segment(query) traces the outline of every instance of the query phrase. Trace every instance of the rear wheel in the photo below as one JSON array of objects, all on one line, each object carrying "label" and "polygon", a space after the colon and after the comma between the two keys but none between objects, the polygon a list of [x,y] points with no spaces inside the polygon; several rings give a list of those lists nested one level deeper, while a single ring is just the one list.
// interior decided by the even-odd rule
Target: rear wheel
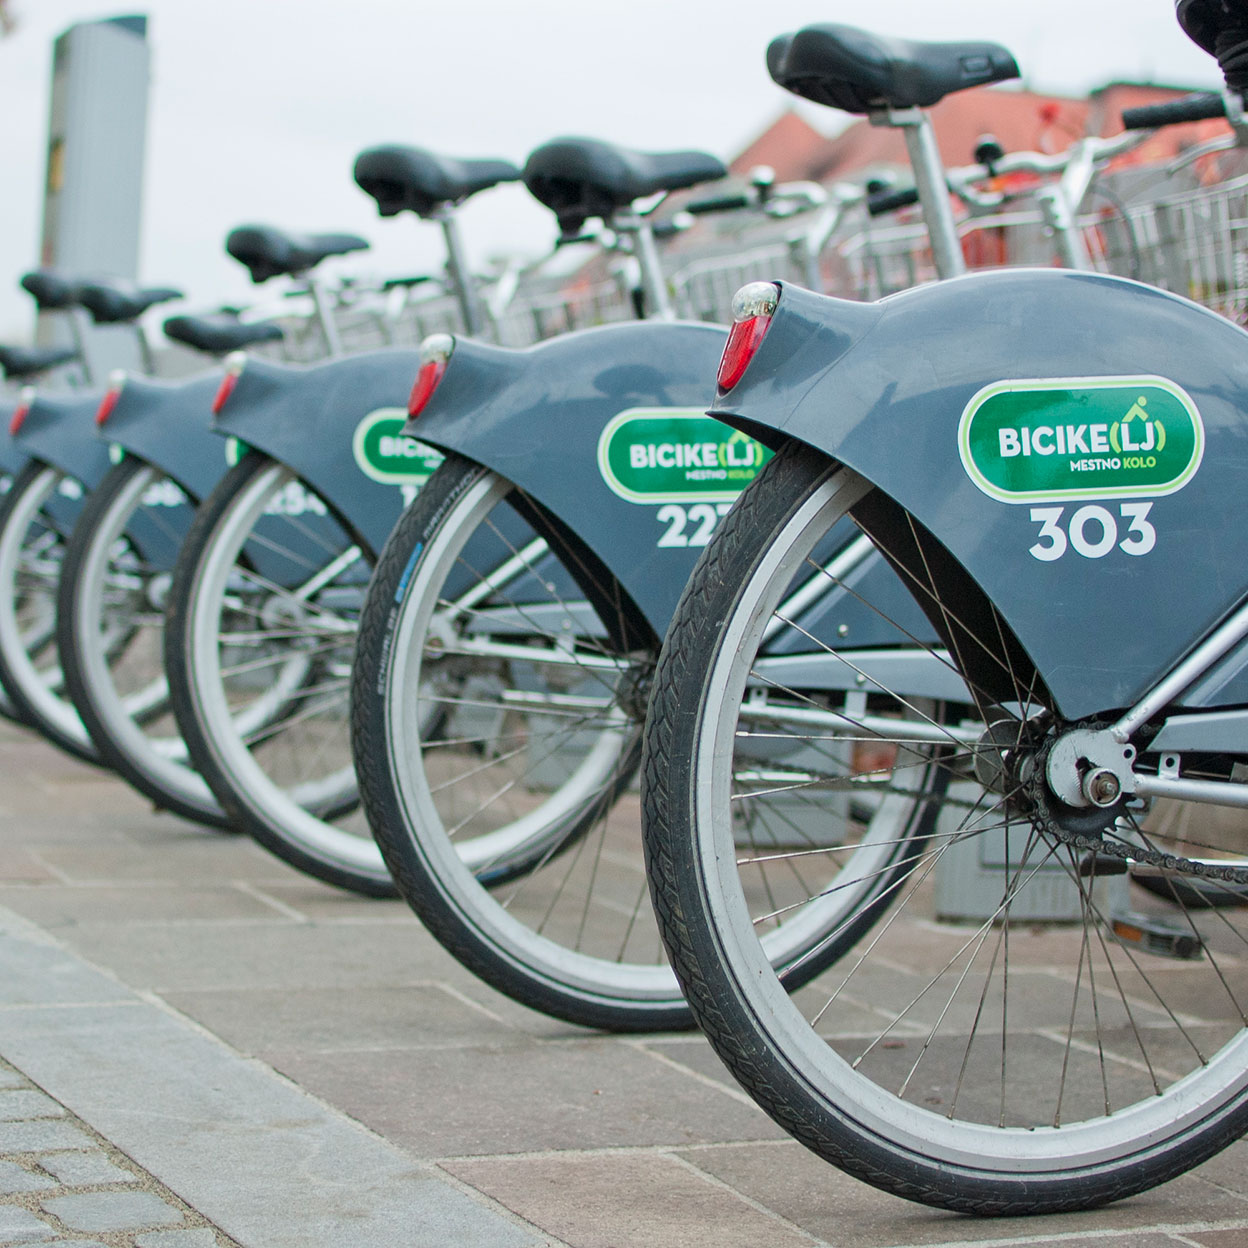
[{"label": "rear wheel", "polygon": [[[507,480],[463,459],[450,458],[434,475],[389,538],[366,602],[354,681],[353,736],[362,792],[378,842],[405,897],[445,947],[492,985],[533,1007],[587,1026],[647,1030],[688,1025],[688,1010],[665,957],[647,896],[635,784],[639,739],[657,642],[652,628],[618,582],[562,526]],[[834,957],[842,942],[819,940],[863,899],[849,887],[798,923],[779,922],[767,939],[768,953],[797,977],[814,972],[804,957],[819,943],[819,957]],[[877,808],[878,842],[859,857],[868,894],[903,860],[906,837],[883,833],[896,811]],[[742,835],[775,836],[780,832],[746,816]],[[760,774],[784,764],[759,758]]]},{"label": "rear wheel", "polygon": [[[128,457],[110,471],[90,497],[66,548],[58,605],[58,642],[67,690],[102,760],[162,808],[198,822],[224,828],[229,822],[204,780],[193,768],[172,712],[163,656],[164,609],[172,580],[172,569],[191,522],[194,503],[173,480],[149,464]],[[115,645],[116,620],[124,619],[128,627],[125,646]]]},{"label": "rear wheel", "polygon": [[[676,614],[659,668],[646,738],[645,803],[650,875],[665,936],[698,1020],[727,1064],[764,1109],[808,1147],[849,1172],[902,1197],[979,1214],[1038,1213],[1089,1207],[1143,1190],[1189,1169],[1237,1137],[1248,1122],[1248,910],[1207,904],[1176,888],[1166,902],[1131,881],[1145,872],[1231,891],[1248,843],[1242,814],[1214,809],[1194,820],[1120,800],[1105,807],[1064,805],[1049,785],[1049,758],[1075,730],[1095,734],[1096,725],[1059,725],[1047,706],[1043,686],[1000,618],[951,574],[949,557],[919,524],[855,475],[805,447],[779,453],[712,540]],[[847,787],[879,787],[881,808],[917,782],[936,826],[888,899],[889,912],[847,955],[792,997],[768,965],[763,942],[778,912],[797,916],[839,887],[841,848],[744,851],[734,833],[742,804],[780,798],[748,792],[758,734],[809,764],[793,788],[820,803]],[[938,620],[951,645],[916,655],[914,628],[898,624],[892,647],[854,651],[831,614],[808,626],[785,610],[794,580],[824,566],[811,556],[832,527],[849,515],[900,570],[913,600]],[[899,609],[827,571],[827,598],[869,606],[878,620],[900,621]],[[762,863],[783,856],[809,876],[776,896],[759,886]],[[778,626],[797,635],[785,664],[777,664],[762,641]],[[857,704],[828,706],[826,689],[858,682]],[[937,689],[942,672],[962,688]]]},{"label": "rear wheel", "polygon": [[[0,681],[19,717],[66,751],[87,761],[99,762],[98,755],[74,706],[65,693],[56,629],[57,600],[66,547],[83,505],[83,489],[75,479],[39,461],[31,461],[18,473],[0,505]],[[112,648],[124,641],[129,625],[116,618],[105,643]]]},{"label": "rear wheel", "polygon": [[223,479],[199,508],[176,565],[166,628],[166,666],[174,708],[193,761],[227,814],[266,848],[299,869],[329,883],[369,895],[393,896],[393,885],[361,812],[348,741],[348,684],[359,611],[373,559],[365,543],[336,511],[286,467],[252,450]]}]

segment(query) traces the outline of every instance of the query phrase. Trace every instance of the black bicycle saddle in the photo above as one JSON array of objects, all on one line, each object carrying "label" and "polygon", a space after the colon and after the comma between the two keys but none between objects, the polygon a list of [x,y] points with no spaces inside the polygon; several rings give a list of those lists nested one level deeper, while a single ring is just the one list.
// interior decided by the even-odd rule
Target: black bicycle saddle
[{"label": "black bicycle saddle", "polygon": [[219,312],[206,315],[182,315],[169,318],[163,322],[164,333],[170,338],[207,353],[221,355],[261,343],[281,340],[284,336],[281,327],[271,322],[243,323],[230,313]]},{"label": "black bicycle saddle", "polygon": [[275,276],[303,274],[327,258],[367,249],[369,245],[363,238],[349,233],[294,234],[266,225],[244,225],[232,230],[226,240],[226,252],[249,269],[253,282],[260,283]]},{"label": "black bicycle saddle", "polygon": [[1176,11],[1180,25],[1192,40],[1217,58],[1230,88],[1240,91],[1248,90],[1248,10],[1242,0],[1177,0]]},{"label": "black bicycle saddle", "polygon": [[726,177],[727,170],[718,158],[700,151],[644,153],[593,139],[558,138],[535,149],[526,162],[522,178],[530,191],[542,203],[554,211],[564,234],[576,234],[588,218],[606,218],[640,198],[662,191],[671,191]]},{"label": "black bicycle saddle", "polygon": [[778,84],[796,95],[851,113],[865,113],[884,108],[930,107],[954,91],[1017,77],[1019,72],[1014,56],[998,44],[982,42],[951,42],[929,43],[879,36],[850,26],[819,23],[773,40],[767,51],[767,70]]},{"label": "black bicycle saddle", "polygon": [[512,163],[499,159],[457,159],[440,156],[423,148],[397,145],[386,145],[367,149],[358,156],[354,165],[354,179],[364,191],[375,199],[381,216],[391,216],[408,209],[421,216],[427,216],[443,205],[459,203],[479,191],[521,178],[520,171]]},{"label": "black bicycle saddle", "polygon": [[35,377],[51,368],[78,358],[78,351],[72,347],[36,347],[2,346],[0,350],[0,368],[10,380],[22,380]]},{"label": "black bicycle saddle", "polygon": [[21,286],[33,296],[39,310],[53,310],[69,308],[77,305],[79,289],[77,281],[55,270],[43,268],[26,273],[20,279]]},{"label": "black bicycle saddle", "polygon": [[92,279],[79,283],[77,300],[89,311],[96,324],[132,323],[154,305],[183,297],[183,292],[174,288],[142,288],[122,279]]}]

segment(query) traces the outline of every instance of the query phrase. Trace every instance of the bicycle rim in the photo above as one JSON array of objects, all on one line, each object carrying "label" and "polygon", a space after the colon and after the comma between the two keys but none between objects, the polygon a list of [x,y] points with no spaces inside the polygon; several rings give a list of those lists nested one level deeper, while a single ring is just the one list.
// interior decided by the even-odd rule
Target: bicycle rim
[{"label": "bicycle rim", "polygon": [[[750,690],[772,685],[757,640],[783,603],[794,568],[850,506],[869,516],[872,497],[844,498],[856,478],[842,470],[817,485],[748,578],[698,680],[702,691],[688,811],[692,871],[666,893],[689,908],[704,1023],[743,1083],[807,1145],[870,1182],[918,1200],[985,1214],[1085,1207],[1164,1181],[1235,1138],[1248,1078],[1244,1004],[1248,996],[1246,911],[1158,902],[1117,874],[1104,874],[1035,814],[1020,759],[1043,734],[1048,713],[1033,672],[1012,669],[1004,624],[994,616],[978,637],[924,569],[935,545],[908,516],[884,540],[914,595],[961,630],[962,645],[981,645],[1013,685],[1012,699],[987,695],[967,676],[965,700],[931,713],[907,685],[883,683],[871,663],[834,635],[807,633],[811,657],[865,676],[871,697],[853,714],[787,720],[790,749],[821,748],[836,733],[897,752],[881,769],[893,788],[909,724],[947,734],[937,754],[924,751],[919,766],[939,766],[948,782],[935,832],[894,889],[888,915],[847,955],[792,998],[768,967],[759,938],[776,903],[758,896],[751,854],[733,848],[733,808],[739,801],[739,742],[760,722],[749,706]],[[1246,844],[1241,819],[1218,842],[1181,821],[1125,810],[1108,836],[1181,854],[1225,854]],[[1163,955],[1124,926],[1123,915],[1173,939]],[[982,872],[980,911],[961,894],[962,876]],[[790,709],[814,710],[809,692],[785,687]],[[829,593],[849,588],[830,579]]]}]

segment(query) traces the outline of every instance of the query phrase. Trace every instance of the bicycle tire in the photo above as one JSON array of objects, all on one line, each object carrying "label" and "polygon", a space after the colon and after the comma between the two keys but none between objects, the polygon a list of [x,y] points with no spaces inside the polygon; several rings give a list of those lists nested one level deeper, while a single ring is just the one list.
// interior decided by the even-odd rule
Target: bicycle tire
[{"label": "bicycle tire", "polygon": [[361,815],[347,737],[347,675],[364,578],[374,561],[371,549],[348,520],[284,465],[252,449],[224,476],[198,509],[175,566],[165,630],[165,662],[173,708],[194,764],[231,820],[269,851],[301,871],[327,883],[368,896],[394,896],[394,886]]},{"label": "bicycle tire", "polygon": [[[931,795],[937,826],[882,924],[800,1000],[788,996],[759,953],[748,886],[749,860],[732,853],[726,811],[734,780],[733,734],[754,724],[745,690],[766,675],[754,641],[784,595],[784,582],[823,529],[852,509],[919,595],[941,607],[939,578],[924,582],[919,550],[934,562],[941,552],[917,522],[820,452],[792,443],[764,469],[707,547],[679,606],[658,667],[644,747],[643,793],[649,876],[669,952],[701,1027],[742,1085],[775,1120],[817,1155],[883,1190],[915,1201],[977,1215],[1037,1214],[1090,1208],[1149,1188],[1189,1169],[1239,1137],[1248,1122],[1248,1032],[1225,975],[1228,911],[1184,910],[1183,918],[1202,945],[1203,961],[1175,964],[1140,945],[1108,937],[1112,880],[1086,879],[1072,847],[992,795],[1005,782],[977,766],[1033,747],[1023,726],[1047,722],[1025,692],[1006,736],[994,737],[973,679],[964,705],[947,702],[933,719],[950,745],[915,753],[916,766],[948,770],[950,786]],[[940,918],[940,857],[1004,824],[1004,860],[992,864],[999,900],[967,929]],[[1077,901],[1076,933],[1028,925],[1024,908],[1048,853]],[[892,776],[908,750],[909,695],[875,685],[873,718],[859,711],[858,732],[892,705],[898,720]],[[1004,624],[991,613],[979,640],[999,655],[1007,644]],[[811,653],[853,665],[854,654],[812,634]],[[1029,830],[1010,847],[1010,821]],[[1146,845],[1171,843],[1131,829]]]},{"label": "bicycle tire", "polygon": [[[163,654],[163,598],[171,581],[173,561],[185,535],[194,501],[158,468],[128,456],[110,470],[89,497],[66,547],[57,605],[57,639],[67,690],[101,760],[162,809],[209,827],[228,828],[229,820],[200,774],[193,768],[169,706]],[[124,649],[108,645],[108,619],[124,611],[133,627]]]},{"label": "bicycle tire", "polygon": [[[20,470],[0,503],[0,681],[19,720],[40,732],[46,739],[82,761],[99,763],[99,757],[71,701],[60,695],[63,687],[56,635],[56,603],[64,552],[80,506],[81,488],[76,481],[41,461],[31,460]],[[57,494],[64,488],[72,497]]]},{"label": "bicycle tire", "polygon": [[[438,469],[396,527],[379,562],[363,614],[354,680],[353,740],[362,795],[376,836],[402,894],[442,944],[488,983],[529,1006],[578,1024],[614,1030],[656,1030],[688,1026],[689,1012],[663,956],[646,895],[637,815],[629,789],[637,761],[635,741],[657,638],[625,591],[570,534],[505,479],[463,458],[452,457]],[[820,934],[796,925],[769,949],[795,981],[814,970],[804,960]],[[434,705],[447,711],[442,724],[423,708]],[[552,745],[564,751],[560,766],[551,765]]]}]

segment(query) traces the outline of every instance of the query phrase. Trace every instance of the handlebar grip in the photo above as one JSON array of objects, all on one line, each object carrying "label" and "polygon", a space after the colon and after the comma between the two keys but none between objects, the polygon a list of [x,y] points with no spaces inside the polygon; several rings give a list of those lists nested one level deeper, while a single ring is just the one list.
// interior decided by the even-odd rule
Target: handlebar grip
[{"label": "handlebar grip", "polygon": [[753,201],[750,197],[744,194],[738,194],[715,197],[693,201],[683,206],[683,210],[695,215],[699,215],[719,212],[740,210],[749,207]]},{"label": "handlebar grip", "polygon": [[910,187],[893,191],[883,192],[868,196],[866,203],[868,213],[872,216],[882,215],[892,211],[919,203],[918,188]]},{"label": "handlebar grip", "polygon": [[389,278],[382,283],[382,291],[387,292],[399,288],[411,288],[429,281],[433,280],[432,275],[410,275],[412,276]]},{"label": "handlebar grip", "polygon": [[1216,93],[1195,93],[1170,102],[1125,109],[1122,113],[1122,123],[1127,130],[1148,129],[1173,124],[1226,117],[1224,97]]}]

